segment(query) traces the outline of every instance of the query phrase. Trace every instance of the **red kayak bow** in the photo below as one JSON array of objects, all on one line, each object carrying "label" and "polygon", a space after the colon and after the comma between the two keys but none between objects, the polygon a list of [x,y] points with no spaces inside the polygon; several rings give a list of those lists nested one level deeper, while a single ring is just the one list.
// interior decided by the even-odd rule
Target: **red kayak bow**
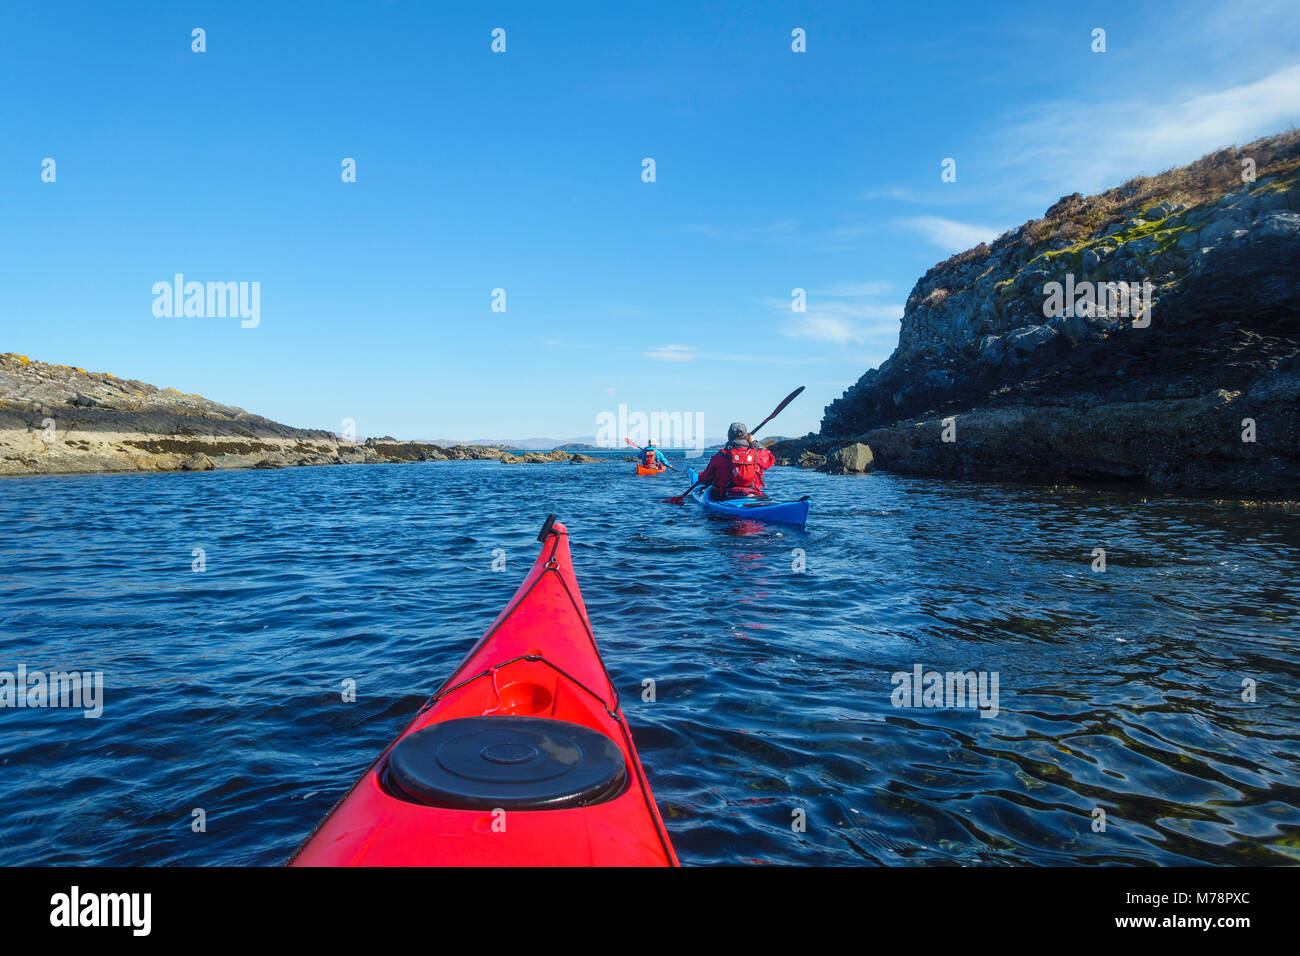
[{"label": "red kayak bow", "polygon": [[295,853],[291,866],[557,865],[678,865],[613,686],[601,660],[572,567],[566,527],[549,517],[540,536],[542,550],[519,590],[451,676]]}]

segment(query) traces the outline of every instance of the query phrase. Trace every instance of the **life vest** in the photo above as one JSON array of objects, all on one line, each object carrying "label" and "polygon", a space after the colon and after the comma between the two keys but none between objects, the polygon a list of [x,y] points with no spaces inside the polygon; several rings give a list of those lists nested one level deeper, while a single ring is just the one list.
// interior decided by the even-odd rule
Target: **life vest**
[{"label": "life vest", "polygon": [[644,466],[648,468],[653,468],[657,467],[656,456],[655,450],[651,448],[646,448],[644,452]]},{"label": "life vest", "polygon": [[738,448],[728,449],[728,454],[730,461],[731,478],[729,489],[748,494],[758,494],[757,484],[759,474],[754,450],[748,447]]}]

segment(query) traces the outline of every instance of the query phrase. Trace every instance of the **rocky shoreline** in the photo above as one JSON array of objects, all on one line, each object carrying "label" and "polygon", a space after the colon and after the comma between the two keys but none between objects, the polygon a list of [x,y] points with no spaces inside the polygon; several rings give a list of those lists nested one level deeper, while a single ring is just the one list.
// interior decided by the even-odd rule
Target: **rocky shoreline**
[{"label": "rocky shoreline", "polygon": [[[819,434],[781,444],[777,457],[816,466],[815,457],[854,441],[870,445],[876,466],[905,474],[1052,483],[1120,482],[1169,491],[1222,494],[1238,498],[1300,499],[1300,132],[1294,131],[1209,155],[1186,167],[1126,183],[1099,196],[1065,196],[1037,220],[935,266],[920,279],[907,300],[897,350],[826,408]],[[1150,293],[1146,310],[1126,315],[1097,307],[1100,297],[1128,286]],[[1087,291],[1076,307],[1050,316],[1053,285]]]},{"label": "rocky shoreline", "polygon": [[457,460],[495,460],[513,464],[596,461],[589,456],[562,451],[516,454],[490,446],[442,446],[380,437],[352,443],[329,431],[295,428],[208,399],[84,369],[43,363],[12,353],[0,354],[0,475],[44,475],[122,472],[195,471],[325,465]]},{"label": "rocky shoreline", "polygon": [[[863,473],[877,467],[910,475],[1062,484],[1113,483],[1244,500],[1300,500],[1300,132],[1294,131],[1206,156],[1186,167],[1134,180],[1096,196],[1066,195],[1040,218],[934,266],[917,282],[906,303],[897,350],[826,408],[819,433],[771,444],[779,462],[837,473]],[[378,437],[355,443],[327,431],[294,428],[198,396],[10,354],[0,355],[0,475],[197,470],[479,459],[518,464],[595,461],[574,449],[518,454],[490,446],[446,446]],[[1141,290],[1135,308],[1114,308],[1131,290]]]}]

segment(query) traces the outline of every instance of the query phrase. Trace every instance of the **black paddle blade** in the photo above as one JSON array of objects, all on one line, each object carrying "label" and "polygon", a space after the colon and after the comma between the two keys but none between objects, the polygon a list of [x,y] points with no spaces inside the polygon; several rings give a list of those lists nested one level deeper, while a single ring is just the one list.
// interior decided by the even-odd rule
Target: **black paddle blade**
[{"label": "black paddle blade", "polygon": [[786,397],[776,408],[772,413],[750,432],[751,436],[773,419],[793,401],[797,397],[805,390],[806,386],[800,386]]}]

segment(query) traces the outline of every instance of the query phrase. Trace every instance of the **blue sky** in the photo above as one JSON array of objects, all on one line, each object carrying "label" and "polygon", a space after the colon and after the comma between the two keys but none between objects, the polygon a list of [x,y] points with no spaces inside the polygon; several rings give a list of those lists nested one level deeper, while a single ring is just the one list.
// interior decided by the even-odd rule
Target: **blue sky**
[{"label": "blue sky", "polygon": [[[898,4],[891,10],[859,3],[441,4],[401,3],[7,3],[0,7],[0,232],[5,263],[0,291],[0,350],[177,387],[293,424],[412,438],[565,437],[595,434],[596,416],[625,402],[632,410],[702,412],[710,436],[736,417],[754,423],[797,384],[809,389],[768,431],[795,435],[816,428],[824,405],[893,350],[903,303],[916,279],[940,259],[1038,215],[1062,193],[1095,191],[1300,122],[1300,6],[1294,3]],[[261,324],[248,330],[230,318],[156,318],[151,287],[180,271],[188,280],[261,282]],[[957,183],[939,181],[943,158],[957,159]],[[1090,51],[1092,28],[1107,30],[1107,53]],[[357,183],[340,182],[343,158],[356,158]],[[790,311],[793,288],[807,290],[808,312]],[[192,28],[206,29],[207,53],[191,52]],[[807,30],[807,53],[790,51],[793,28]],[[489,50],[494,27],[506,29],[506,53]],[[492,289],[506,289],[506,313],[491,312]],[[657,182],[641,182],[642,158],[655,159]],[[43,158],[56,160],[56,182],[41,182]]]}]

